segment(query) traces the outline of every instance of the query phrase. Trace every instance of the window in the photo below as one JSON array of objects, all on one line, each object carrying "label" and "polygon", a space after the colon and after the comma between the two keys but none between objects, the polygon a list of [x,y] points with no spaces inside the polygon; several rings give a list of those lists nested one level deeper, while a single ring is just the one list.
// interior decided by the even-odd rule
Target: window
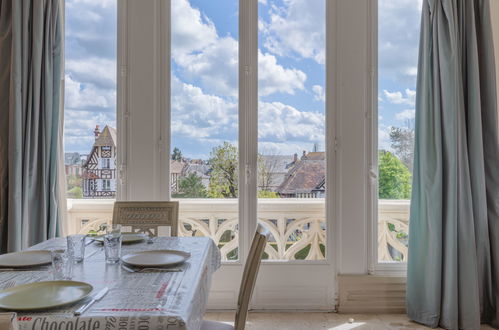
[{"label": "window", "polygon": [[377,252],[378,262],[407,262],[408,228],[414,141],[414,128],[417,66],[421,10],[422,6],[421,1],[406,0],[402,1],[394,0],[379,0],[378,7],[379,24],[378,37],[378,187],[379,202],[378,207],[378,227]]},{"label": "window", "polygon": [[258,214],[259,222],[265,226],[272,232],[264,257],[270,260],[325,260],[326,230],[325,200],[326,192],[326,172],[325,89],[325,18],[326,0],[292,1],[268,0],[259,4],[258,64],[259,68],[258,91],[258,158],[257,162]]},{"label": "window", "polygon": [[[93,1],[65,0],[65,100],[64,145],[67,188],[67,197],[72,199],[87,198],[103,198],[97,191],[97,185],[96,181],[102,178],[101,169],[110,169],[115,162],[116,154],[111,151],[116,145],[116,77],[117,55],[117,0]],[[111,187],[110,182],[115,180],[115,174],[106,173],[112,177],[106,187]]]},{"label": "window", "polygon": [[[105,170],[120,178],[120,198],[127,200],[167,200],[169,191],[180,204],[179,218],[181,235],[210,236],[217,242],[227,263],[219,270],[213,287],[221,308],[229,308],[239,286],[239,277],[255,225],[264,222],[273,232],[273,239],[265,251],[268,257],[255,292],[254,306],[276,306],[300,308],[305,305],[328,309],[334,307],[335,271],[346,273],[362,273],[366,267],[368,246],[366,242],[367,192],[369,134],[365,130],[370,110],[370,76],[368,34],[371,29],[368,7],[375,2],[300,0],[203,1],[199,0],[145,1],[119,0],[119,35],[118,116],[119,139],[115,145],[100,143],[95,147],[111,147],[110,169],[102,169],[83,185],[91,198],[111,196],[116,187],[115,181],[103,184]],[[302,159],[304,149],[307,160],[323,152],[316,163],[325,167],[324,180],[315,180],[307,190],[296,189],[286,197],[282,190],[278,198],[272,198],[278,187],[276,182],[288,179],[288,164]],[[262,156],[280,161],[278,156],[293,157],[279,163],[283,171],[271,171],[266,184],[266,168],[258,169]],[[222,171],[232,184],[224,183],[211,167],[217,158],[230,161],[229,171]],[[98,120],[99,132],[116,127],[113,121]],[[266,204],[278,207],[272,215],[266,214]],[[99,161],[86,156],[85,161],[100,165]],[[286,254],[282,257],[276,249],[278,243]],[[329,41],[326,53],[320,39]],[[110,2],[105,1],[93,6],[107,6]],[[92,214],[92,219],[102,218],[97,212]],[[112,189],[105,192],[101,191],[103,185]],[[277,296],[278,304],[270,303]],[[92,131],[97,123],[92,119]]]},{"label": "window", "polygon": [[[171,1],[172,30],[171,59],[171,124],[170,190],[172,198],[180,199],[180,231],[182,235],[211,236],[220,248],[223,260],[238,260],[238,198],[239,194],[238,99],[238,0],[220,1]],[[210,208],[209,212],[198,211]]]},{"label": "window", "polygon": [[102,190],[105,191],[110,191],[111,189],[111,180],[105,179],[103,179],[102,182]]},{"label": "window", "polygon": [[101,165],[103,169],[109,169],[110,167],[110,159],[108,158],[102,158],[101,161]]}]

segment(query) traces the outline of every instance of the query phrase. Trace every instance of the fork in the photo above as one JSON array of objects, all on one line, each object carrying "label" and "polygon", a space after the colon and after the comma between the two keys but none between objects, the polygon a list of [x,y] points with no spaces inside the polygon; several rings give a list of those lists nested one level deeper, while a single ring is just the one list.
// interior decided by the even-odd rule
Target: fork
[{"label": "fork", "polygon": [[151,268],[153,267],[146,268],[134,269],[122,264],[122,268],[129,272],[133,273],[152,272],[179,272],[183,271],[182,269],[178,268]]}]

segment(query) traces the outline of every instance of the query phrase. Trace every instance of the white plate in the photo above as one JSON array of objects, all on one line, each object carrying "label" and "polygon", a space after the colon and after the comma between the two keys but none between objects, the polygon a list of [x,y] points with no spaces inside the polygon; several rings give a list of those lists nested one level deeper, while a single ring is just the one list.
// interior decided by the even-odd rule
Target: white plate
[{"label": "white plate", "polygon": [[122,261],[127,264],[132,266],[143,267],[163,267],[176,265],[180,264],[184,262],[190,257],[190,253],[184,251],[172,250],[147,250],[149,251],[144,251],[132,253],[126,255],[121,258]]},{"label": "white plate", "polygon": [[27,311],[47,309],[57,307],[76,302],[86,297],[91,293],[93,289],[92,285],[84,282],[68,281],[43,281],[16,286],[0,291],[0,308],[5,309],[19,311]]},{"label": "white plate", "polygon": [[37,266],[51,263],[51,255],[50,251],[42,250],[28,250],[24,251],[0,255],[0,267],[7,267],[11,268],[22,267]]},{"label": "white plate", "polygon": [[[126,244],[129,243],[133,243],[140,242],[146,239],[148,237],[144,234],[128,234],[124,233],[126,234],[122,234],[122,243]],[[99,242],[103,243],[103,236],[96,236],[98,237],[93,237],[93,240]]]}]

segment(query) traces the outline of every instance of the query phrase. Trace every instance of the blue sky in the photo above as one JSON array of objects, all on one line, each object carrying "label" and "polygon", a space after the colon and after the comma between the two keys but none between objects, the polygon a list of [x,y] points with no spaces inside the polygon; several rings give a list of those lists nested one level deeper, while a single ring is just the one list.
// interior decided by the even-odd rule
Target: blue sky
[{"label": "blue sky", "polygon": [[[237,143],[238,0],[172,0],[172,147],[179,147],[187,157],[207,159],[212,148],[226,141]],[[315,142],[324,149],[324,18],[325,0],[259,0],[259,149],[266,153],[289,154],[312,149]],[[93,140],[93,130],[96,124],[116,126],[116,0],[66,0],[66,71],[65,150],[89,153]],[[380,145],[387,149],[389,144],[387,133],[390,126],[403,126],[414,117],[414,101],[421,0],[379,0],[379,47],[380,51],[379,90]]]}]

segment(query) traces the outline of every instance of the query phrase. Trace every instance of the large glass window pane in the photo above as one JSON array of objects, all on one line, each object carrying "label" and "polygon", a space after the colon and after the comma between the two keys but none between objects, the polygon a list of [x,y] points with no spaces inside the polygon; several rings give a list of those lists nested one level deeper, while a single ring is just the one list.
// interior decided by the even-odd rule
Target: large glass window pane
[{"label": "large glass window pane", "polygon": [[319,260],[325,258],[326,231],[325,213],[326,177],[325,125],[325,0],[268,0],[259,2],[259,45],[258,58],[259,72],[258,177],[258,221],[269,229],[272,234],[265,251],[264,258],[274,260]]},{"label": "large glass window pane", "polygon": [[412,173],[417,64],[421,10],[422,6],[421,1],[409,0],[379,0],[378,11],[379,20],[378,53],[379,60],[378,69],[378,121],[379,125],[378,136],[378,169],[379,214],[378,221],[378,258],[379,262],[407,261],[408,228]]},{"label": "large glass window pane", "polygon": [[72,205],[79,203],[78,199],[113,199],[116,195],[116,158],[117,154],[116,125],[116,74],[117,52],[117,0],[93,1],[65,0],[65,108],[64,137],[65,167],[67,182],[67,194],[69,210],[68,217],[70,233],[88,231],[111,219],[112,200],[107,209],[91,210],[95,206],[87,200],[88,211],[73,212]]},{"label": "large glass window pane", "polygon": [[221,249],[223,260],[238,260],[238,254],[238,102],[238,0],[216,0],[212,1],[192,0],[177,0],[171,2],[172,27],[171,90],[171,146],[170,177],[172,198],[180,200],[180,235],[189,236],[211,236]]}]

